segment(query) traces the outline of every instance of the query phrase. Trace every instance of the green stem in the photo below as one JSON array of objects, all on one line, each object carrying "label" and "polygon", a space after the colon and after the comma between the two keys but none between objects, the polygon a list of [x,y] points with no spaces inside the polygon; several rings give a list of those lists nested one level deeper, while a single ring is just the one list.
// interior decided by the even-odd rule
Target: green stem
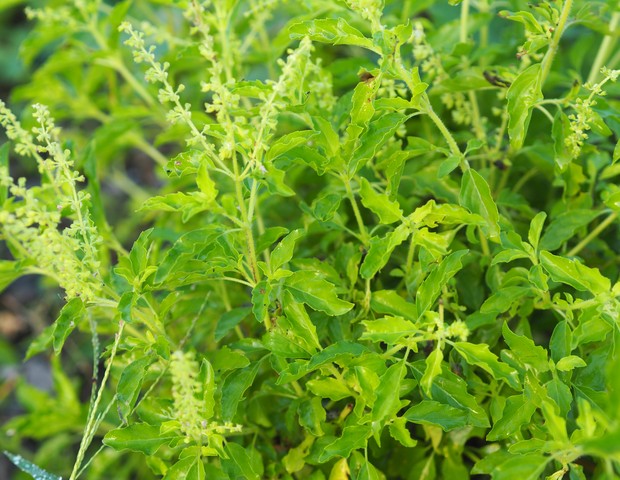
[{"label": "green stem", "polygon": [[537,104],[537,105],[534,106],[545,115],[551,123],[552,125],[554,122],[554,118],[548,110],[542,106]]},{"label": "green stem", "polygon": [[[238,206],[240,211],[243,224],[243,229],[245,236],[248,260],[254,284],[258,283],[260,278],[257,262],[253,235],[251,218],[249,215],[242,189],[242,182],[239,175],[239,171],[237,159],[233,157],[233,164],[235,183],[235,188]],[[256,182],[254,182],[252,187],[250,201],[250,207],[253,208],[253,199],[256,195]]]},{"label": "green stem", "polygon": [[597,76],[600,72],[601,67],[603,67],[604,63],[612,52],[617,40],[616,31],[618,24],[620,21],[620,11],[613,12],[613,14],[609,24],[609,34],[605,36],[599,48],[588,77],[587,82],[591,84],[595,82]]},{"label": "green stem", "polygon": [[[468,92],[468,97],[472,110],[472,124],[476,137],[482,141],[485,137],[485,133],[483,129],[480,114],[477,98],[475,91]],[[460,37],[459,39],[461,43],[466,43],[468,39],[468,24],[470,4],[470,0],[464,0],[461,5],[460,33]],[[463,55],[462,60],[466,67],[467,65],[467,57]]]},{"label": "green stem", "polygon": [[479,236],[481,248],[482,252],[485,257],[490,257],[491,255],[489,247],[488,242],[482,231],[482,229],[479,229]]},{"label": "green stem", "polygon": [[86,452],[102,419],[102,416],[97,416],[97,411],[102,398],[103,394],[112,366],[120,341],[125,323],[121,320],[119,323],[119,329],[115,336],[115,340],[111,351],[109,361],[100,385],[98,394],[94,401],[91,405],[84,434],[81,441],[77,457],[69,480],[74,480],[76,479]]},{"label": "green stem", "polygon": [[224,71],[227,81],[233,80],[233,75],[232,66],[234,65],[234,61],[230,47],[231,43],[230,39],[228,37],[228,28],[230,20],[230,11],[228,12],[224,11],[222,2],[214,2],[216,14],[218,21],[218,30],[222,51],[222,59],[224,66]]},{"label": "green stem", "polygon": [[350,184],[350,179],[346,178],[342,178],[346,191],[348,197],[352,207],[359,229],[362,242],[366,247],[369,243],[370,238],[362,218],[360,211]]},{"label": "green stem", "polygon": [[[122,59],[118,55],[114,55],[108,59],[103,59],[99,61],[100,64],[109,66],[118,72],[123,78],[144,101],[147,105],[151,107],[155,106],[155,102],[153,98],[145,88],[137,80],[126,67]],[[97,18],[88,18],[88,13],[82,9],[82,14],[86,23],[86,31],[90,33],[93,38],[102,52],[110,53],[106,40],[99,31],[97,27]]]},{"label": "green stem", "polygon": [[570,257],[577,255],[583,248],[587,246],[589,242],[596,238],[599,234],[615,221],[618,216],[618,212],[612,212],[608,217],[595,228],[574,247],[566,254],[569,258]]},{"label": "green stem", "polygon": [[482,123],[481,117],[476,94],[475,91],[469,91],[468,94],[468,98],[470,102],[472,109],[472,124],[476,136],[479,140],[483,140],[486,138],[486,134],[483,128]]},{"label": "green stem", "polygon": [[415,235],[412,235],[407,255],[406,264],[406,278],[409,274],[410,275],[413,264],[413,262],[416,244],[415,241]]},{"label": "green stem", "polygon": [[463,0],[461,4],[460,32],[459,41],[464,44],[467,40],[469,11],[470,4],[469,0]]},{"label": "green stem", "polygon": [[153,159],[157,163],[162,166],[166,166],[168,162],[168,158],[165,156],[150,143],[146,141],[140,136],[135,133],[136,132],[130,131],[130,139],[134,144],[137,147]]},{"label": "green stem", "polygon": [[[424,112],[426,113],[436,126],[448,144],[451,154],[455,156],[461,157],[463,156],[456,141],[439,116],[434,111],[426,93],[421,100],[421,106]],[[469,166],[463,157],[460,165],[462,170],[467,170]]]},{"label": "green stem", "polygon": [[[486,21],[480,30],[480,39],[479,44],[482,49],[486,48],[488,44],[489,27]],[[478,3],[478,9],[482,14],[488,13],[489,9],[489,5],[487,0],[480,0]],[[479,65],[482,66],[486,65],[488,59],[484,56],[482,56],[479,62]]]},{"label": "green stem", "polygon": [[[449,146],[452,155],[463,157],[463,156],[454,138],[443,122],[434,111],[430,102],[429,96],[425,93],[421,97],[419,110],[428,115],[439,130]],[[395,63],[401,78],[406,84],[410,91],[410,92],[414,93],[414,88],[412,76],[409,75],[400,58],[400,51],[396,56],[398,60]],[[461,165],[461,169],[465,170],[469,168],[467,161],[462,157]]]},{"label": "green stem", "polygon": [[538,173],[538,169],[534,168],[532,168],[519,178],[519,179],[515,184],[512,190],[515,194],[516,193],[528,182],[530,178]]},{"label": "green stem", "polygon": [[298,381],[294,380],[296,381],[292,381],[291,384],[298,398],[301,398],[305,396],[304,390],[301,387]]},{"label": "green stem", "polygon": [[126,67],[120,60],[118,60],[109,63],[123,78],[134,90],[140,97],[149,107],[155,107],[155,102],[153,98],[149,93],[135,77],[131,73]]},{"label": "green stem", "polygon": [[573,0],[566,0],[563,4],[559,20],[550,44],[541,64],[541,73],[539,79],[539,87],[542,88],[550,71],[553,61],[558,49],[559,43],[565,29],[568,17],[572,6]]}]

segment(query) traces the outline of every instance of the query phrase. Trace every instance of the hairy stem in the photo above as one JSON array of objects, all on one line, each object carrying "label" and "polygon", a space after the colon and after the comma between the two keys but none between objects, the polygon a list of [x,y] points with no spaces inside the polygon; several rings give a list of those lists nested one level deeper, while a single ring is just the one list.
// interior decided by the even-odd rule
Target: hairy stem
[{"label": "hairy stem", "polygon": [[563,4],[559,20],[550,44],[548,49],[542,61],[541,68],[541,73],[539,79],[539,87],[542,88],[548,76],[554,59],[558,49],[559,43],[564,32],[569,14],[572,6],[573,0],[566,0]]}]

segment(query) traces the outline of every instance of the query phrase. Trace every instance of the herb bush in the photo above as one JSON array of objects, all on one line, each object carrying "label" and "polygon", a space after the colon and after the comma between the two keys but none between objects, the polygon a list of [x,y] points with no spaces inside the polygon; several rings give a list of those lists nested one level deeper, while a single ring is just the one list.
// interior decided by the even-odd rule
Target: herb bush
[{"label": "herb bush", "polygon": [[9,140],[0,149],[2,239],[8,253],[0,264],[0,287],[30,273],[46,277],[40,301],[59,308],[57,319],[35,336],[25,357],[44,353],[50,359],[55,389],[46,393],[22,381],[13,386],[22,411],[3,426],[2,444],[12,462],[36,478],[295,479],[516,479],[608,479],[620,477],[620,395],[618,241],[620,130],[617,45],[620,15],[617,1],[560,0],[529,5],[522,1],[304,0],[120,1],[43,2],[26,11],[34,23],[20,54],[34,74],[11,92],[12,111],[33,103],[19,118],[0,102],[0,121]]}]

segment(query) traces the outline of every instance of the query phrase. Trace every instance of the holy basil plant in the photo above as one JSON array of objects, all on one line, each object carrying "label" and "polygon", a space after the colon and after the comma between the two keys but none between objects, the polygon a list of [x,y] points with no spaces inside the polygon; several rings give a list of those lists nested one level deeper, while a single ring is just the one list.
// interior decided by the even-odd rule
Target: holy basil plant
[{"label": "holy basil plant", "polygon": [[[33,273],[41,279],[38,311],[59,312],[46,328],[35,328],[26,357],[37,356],[51,367],[53,388],[44,390],[25,381],[11,382],[1,394],[19,408],[4,425],[0,442],[16,466],[38,479],[360,479],[608,479],[620,477],[620,328],[619,235],[620,189],[619,8],[617,0],[496,1],[392,0],[123,0],[39,1],[25,10],[32,23],[19,55],[32,74],[0,104],[0,122],[8,139],[0,149],[0,218],[5,257],[0,263],[0,288],[15,288],[14,280]],[[21,2],[0,2],[0,10]]]}]

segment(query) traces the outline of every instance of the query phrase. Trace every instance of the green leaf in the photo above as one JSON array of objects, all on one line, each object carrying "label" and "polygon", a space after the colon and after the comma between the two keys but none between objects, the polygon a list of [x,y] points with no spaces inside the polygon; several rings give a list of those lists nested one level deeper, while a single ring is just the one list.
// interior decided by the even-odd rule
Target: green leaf
[{"label": "green leaf", "polygon": [[612,131],[610,129],[602,119],[600,114],[594,110],[589,113],[588,124],[592,131],[602,136],[608,136],[612,135]]},{"label": "green leaf", "polygon": [[212,191],[208,196],[201,191],[188,193],[180,192],[171,193],[161,196],[154,196],[145,201],[137,211],[146,211],[150,210],[172,212],[181,212],[181,216],[182,222],[185,223],[197,214],[211,209],[213,205],[214,195]]},{"label": "green leaf", "polygon": [[502,313],[509,310],[515,302],[519,301],[531,291],[531,287],[509,286],[507,287],[500,287],[500,289],[488,298],[483,304],[480,309],[481,313]]},{"label": "green leaf", "polygon": [[322,427],[322,423],[324,423],[326,419],[326,413],[323,407],[321,398],[317,397],[310,398],[307,398],[301,401],[298,408],[299,424],[307,430],[308,432],[317,437],[323,436],[324,434]]},{"label": "green leaf", "polygon": [[460,250],[452,253],[442,260],[440,264],[434,267],[431,272],[420,286],[416,295],[416,303],[418,318],[422,317],[426,311],[430,309],[440,294],[443,288],[452,277],[462,269],[462,258],[468,254],[469,250]]},{"label": "green leaf", "polygon": [[612,158],[612,164],[615,164],[619,159],[620,161],[620,141],[619,139],[616,143],[613,153]]},{"label": "green leaf", "polygon": [[552,251],[557,249],[564,245],[567,241],[573,237],[578,230],[585,227],[604,212],[599,211],[579,209],[563,212],[554,219],[547,228],[540,242],[540,249],[545,250]]},{"label": "green leaf", "polygon": [[[441,374],[435,377],[431,387],[431,397],[437,402],[455,407],[466,412],[468,416],[468,423],[472,425],[485,428],[490,426],[485,410],[479,405],[475,397],[468,392],[468,385],[464,380],[447,369],[443,369]],[[416,378],[420,381],[425,371],[425,362],[420,360],[410,365]]]},{"label": "green leaf", "polygon": [[232,350],[227,346],[223,346],[214,351],[208,352],[207,354],[209,361],[214,369],[215,370],[223,372],[247,367],[250,363],[247,357],[243,354],[236,350]]},{"label": "green leaf", "polygon": [[182,458],[166,471],[166,474],[162,480],[205,480],[206,477],[204,465],[200,457],[201,456],[191,455],[186,457]]},{"label": "green leaf", "polygon": [[512,351],[519,362],[530,366],[538,373],[546,372],[549,368],[546,350],[542,347],[537,345],[529,338],[515,334],[511,330],[505,321],[502,328],[502,334],[507,344]]},{"label": "green leaf", "polygon": [[530,255],[526,252],[522,250],[514,249],[508,249],[500,251],[497,255],[495,255],[490,265],[494,265],[502,263],[507,263],[519,259],[526,258],[530,258]]},{"label": "green leaf", "polygon": [[403,402],[399,398],[401,383],[405,376],[406,372],[403,362],[399,362],[389,367],[386,371],[380,378],[380,384],[376,391],[376,398],[372,410],[371,417],[372,421],[377,423],[382,426],[386,420],[393,418],[403,406]]},{"label": "green leaf", "polygon": [[317,149],[304,145],[302,145],[289,150],[279,158],[302,163],[309,166],[316,171],[318,175],[322,175],[329,170],[333,170],[336,159],[334,158],[328,158],[321,153]]},{"label": "green leaf", "polygon": [[54,351],[58,355],[62,349],[66,339],[75,328],[77,326],[85,312],[85,307],[83,302],[79,296],[70,300],[60,311],[59,316],[54,325],[53,335],[52,333]]},{"label": "green leaf", "polygon": [[409,431],[406,426],[407,419],[403,417],[397,417],[390,423],[388,428],[390,435],[402,445],[408,448],[413,448],[418,444],[417,440],[411,438],[411,435]]},{"label": "green leaf", "polygon": [[44,328],[40,334],[33,340],[29,346],[25,356],[25,360],[27,360],[38,354],[43,352],[48,349],[52,342],[53,331],[56,325],[52,324]]},{"label": "green leaf", "polygon": [[464,358],[467,363],[480,367],[496,379],[500,379],[506,381],[508,385],[517,390],[521,389],[517,372],[510,366],[499,361],[496,355],[489,351],[489,346],[485,344],[474,344],[466,342],[455,342],[453,345],[459,354]]},{"label": "green leaf", "polygon": [[417,320],[417,314],[415,305],[409,302],[399,295],[396,291],[390,290],[379,290],[372,293],[370,306],[374,312],[393,315],[397,317],[402,317],[409,320]]},{"label": "green leaf", "polygon": [[229,459],[226,463],[233,463],[235,467],[233,476],[229,474],[230,478],[241,478],[251,480],[260,480],[264,474],[264,469],[260,455],[253,449],[248,454],[248,449],[244,448],[240,445],[233,442],[226,443],[226,452],[228,453]]},{"label": "green leaf", "polygon": [[146,455],[154,455],[160,447],[180,437],[173,432],[160,433],[160,427],[151,425],[144,423],[136,423],[125,427],[111,430],[104,436],[103,441],[104,444],[116,450],[129,450],[143,453]]},{"label": "green leaf", "polygon": [[569,387],[561,380],[556,376],[545,385],[548,397],[552,399],[559,408],[560,413],[563,417],[569,414],[573,401],[573,396]]},{"label": "green leaf", "polygon": [[336,19],[319,19],[295,24],[288,28],[292,38],[302,38],[307,36],[314,41],[336,45],[352,45],[362,47],[380,53],[371,39],[367,38],[358,30],[350,25],[342,18]]},{"label": "green leaf", "polygon": [[394,249],[408,238],[411,232],[410,227],[403,223],[394,230],[387,233],[383,238],[375,237],[371,239],[369,250],[360,268],[360,275],[365,279],[371,279],[380,270],[386,265]]},{"label": "green leaf", "polygon": [[205,420],[209,420],[213,417],[215,408],[215,374],[212,364],[206,359],[202,359],[198,379],[202,386],[202,406],[203,410],[202,415]]},{"label": "green leaf", "polygon": [[232,421],[237,411],[239,403],[242,401],[244,394],[252,384],[262,363],[262,360],[256,361],[247,368],[232,371],[224,380],[222,387],[221,402],[221,416],[224,421]]},{"label": "green leaf", "polygon": [[507,107],[509,116],[508,131],[511,146],[513,150],[519,150],[523,145],[529,126],[533,106],[543,98],[540,88],[540,83],[541,65],[538,63],[532,65],[518,75],[507,91]]},{"label": "green leaf", "polygon": [[611,289],[611,284],[610,280],[602,275],[598,269],[590,268],[582,264],[577,260],[570,260],[566,258],[552,254],[543,250],[540,254],[540,260],[542,265],[554,281],[567,284],[580,291],[589,291],[595,294],[603,294],[608,293]]},{"label": "green leaf", "polygon": [[547,216],[546,212],[541,211],[532,219],[528,233],[528,241],[536,251],[537,250],[543,226]]},{"label": "green leaf", "polygon": [[284,181],[286,175],[285,171],[277,168],[267,161],[263,165],[266,171],[264,173],[260,178],[266,183],[267,191],[271,194],[286,197],[290,197],[295,195],[295,191],[290,188]]},{"label": "green leaf", "polygon": [[390,345],[398,344],[403,339],[415,333],[417,329],[414,323],[401,317],[386,317],[372,321],[368,320],[361,323],[365,326],[365,331],[360,338],[363,340],[369,340],[373,342],[385,342]]},{"label": "green leaf", "polygon": [[[374,158],[381,148],[385,145],[388,140],[393,138],[395,133],[403,122],[408,118],[400,112],[393,112],[384,115],[373,121],[368,124],[368,130],[361,136],[359,145],[353,153],[349,166],[349,174],[351,175],[356,173],[367,164],[367,162]],[[383,223],[393,223],[389,221]],[[400,218],[400,213],[397,217]]]},{"label": "green leaf", "polygon": [[388,224],[395,222],[401,219],[402,215],[402,211],[397,202],[389,199],[386,194],[377,193],[372,187],[366,178],[362,177],[360,192],[362,203],[365,207],[369,209],[379,217],[381,223]]},{"label": "green leaf", "polygon": [[432,399],[432,389],[434,378],[441,374],[442,370],[443,353],[440,348],[435,348],[428,356],[425,361],[426,367],[424,371],[424,374],[420,380],[420,385],[425,393]]},{"label": "green leaf", "polygon": [[132,291],[126,291],[121,297],[118,303],[117,308],[120,317],[124,322],[128,323],[132,323],[133,319],[132,310],[135,306],[137,295]]},{"label": "green leaf", "polygon": [[5,451],[4,450],[4,454],[10,459],[12,463],[16,466],[22,471],[32,476],[34,480],[62,480],[62,478],[58,476],[51,474],[32,463],[21,456]]},{"label": "green leaf", "polygon": [[280,242],[271,253],[270,259],[272,272],[274,272],[282,266],[290,261],[293,256],[294,249],[296,241],[305,233],[302,229],[296,229],[291,232],[285,237]]},{"label": "green leaf", "polygon": [[536,405],[523,395],[515,395],[507,398],[505,406],[502,413],[502,417],[494,424],[487,436],[487,441],[496,441],[519,433],[523,425],[529,423],[533,414],[536,410]]},{"label": "green leaf", "polygon": [[342,199],[341,195],[330,191],[329,189],[325,189],[314,199],[311,206],[312,212],[315,218],[322,222],[328,222],[334,217],[338,210]]},{"label": "green leaf", "polygon": [[265,319],[269,314],[270,296],[272,289],[271,284],[264,280],[257,283],[252,292],[252,311],[257,321],[263,323]]},{"label": "green leaf", "polygon": [[383,474],[365,458],[363,458],[360,463],[361,467],[356,477],[356,480],[382,480],[385,478]]},{"label": "green leaf", "polygon": [[125,420],[131,412],[136,402],[147,370],[154,360],[154,356],[148,355],[139,358],[133,361],[123,369],[118,383],[117,390],[118,411],[121,416],[122,420]]},{"label": "green leaf", "polygon": [[368,348],[359,343],[355,343],[346,341],[340,341],[330,345],[317,354],[313,355],[310,361],[301,361],[289,364],[287,368],[281,372],[277,382],[279,384],[284,384],[296,380],[325,365],[334,362],[349,362],[354,358],[363,357],[364,353],[368,353]]},{"label": "green leaf", "polygon": [[306,436],[302,443],[296,447],[291,448],[282,459],[282,463],[288,473],[294,473],[303,469],[306,464],[305,459],[308,455],[310,448],[314,442],[315,438],[312,436]]},{"label": "green leaf", "polygon": [[[193,259],[208,245],[212,245],[222,233],[221,228],[216,225],[209,225],[209,226],[190,231],[180,236],[167,251],[157,268],[154,281],[157,284],[163,283],[167,281],[176,273],[181,270],[184,264]],[[146,264],[146,249],[143,245],[136,254],[141,256],[139,261],[136,257],[137,264],[134,268],[134,275],[139,275],[135,270],[137,268],[142,270]]]},{"label": "green leaf", "polygon": [[207,206],[213,203],[217,196],[218,191],[215,183],[210,177],[207,167],[207,163],[208,162],[204,161],[198,170],[196,178],[196,182],[202,194],[202,199]]},{"label": "green leaf", "polygon": [[312,322],[304,306],[296,301],[291,293],[285,290],[282,297],[282,304],[284,312],[289,322],[292,332],[296,335],[302,338],[312,347],[319,350],[322,348],[317,334],[316,327]]},{"label": "green leaf", "polygon": [[341,437],[326,446],[319,456],[319,462],[323,463],[333,458],[338,456],[346,458],[350,455],[353,450],[365,448],[367,444],[367,440],[371,434],[371,430],[369,426],[350,425],[343,429]]},{"label": "green leaf", "polygon": [[505,10],[499,11],[499,16],[502,18],[517,22],[523,24],[527,32],[533,33],[535,34],[544,33],[544,29],[533,14],[527,11],[510,12]]},{"label": "green leaf", "polygon": [[295,272],[289,277],[285,279],[285,287],[297,301],[305,303],[312,308],[333,316],[342,315],[353,308],[353,304],[338,298],[334,291],[334,285],[325,280],[320,277],[318,272],[303,270]]},{"label": "green leaf", "polygon": [[462,156],[452,155],[445,159],[440,165],[437,172],[437,177],[442,178],[446,176],[454,170],[460,165],[463,160]]},{"label": "green leaf", "polygon": [[403,416],[410,422],[420,424],[437,426],[441,427],[444,431],[448,431],[466,426],[468,422],[468,416],[466,412],[448,405],[431,400],[424,400],[413,406],[406,411]]},{"label": "green leaf", "polygon": [[252,312],[252,309],[248,307],[238,307],[224,313],[220,318],[215,329],[214,336],[215,340],[218,341],[222,340],[229,331],[233,329],[245,318]]},{"label": "green leaf", "polygon": [[564,172],[567,168],[573,159],[573,154],[568,147],[565,140],[571,135],[570,122],[568,117],[562,110],[558,109],[553,121],[552,132],[552,137],[554,141],[554,160],[560,171]]},{"label": "green leaf", "polygon": [[315,395],[322,398],[328,398],[332,400],[337,401],[347,397],[352,396],[352,393],[346,385],[334,378],[329,377],[327,378],[320,378],[311,380],[306,383],[307,388]]},{"label": "green leaf", "polygon": [[279,239],[288,233],[290,231],[286,228],[282,227],[270,227],[265,229],[265,232],[259,235],[257,242],[256,249],[256,253],[261,253],[268,248]]},{"label": "green leaf", "polygon": [[287,152],[299,146],[306,145],[315,137],[320,133],[312,130],[303,130],[290,133],[282,136],[272,143],[267,153],[266,157],[268,161],[272,161]]},{"label": "green leaf", "polygon": [[468,168],[463,174],[459,199],[460,205],[485,219],[486,224],[483,228],[484,233],[494,240],[499,240],[500,229],[499,224],[499,215],[497,207],[494,201],[489,187],[485,179],[478,173],[474,170]]},{"label": "green leaf", "polygon": [[288,323],[279,319],[277,327],[267,332],[262,339],[263,345],[275,355],[282,358],[309,358],[314,349],[308,346],[304,339],[296,335],[288,335]]},{"label": "green leaf", "polygon": [[549,343],[549,347],[551,354],[552,361],[558,362],[563,357],[570,355],[572,348],[572,332],[567,321],[565,320],[558,323],[553,330]]},{"label": "green leaf", "polygon": [[547,457],[539,453],[535,453],[522,455],[512,455],[502,450],[500,450],[492,454],[483,458],[476,463],[472,469],[472,473],[477,474],[486,473],[492,475],[492,480],[539,480],[541,474],[544,470],[551,457]]},{"label": "green leaf", "polygon": [[340,138],[338,134],[335,130],[331,122],[326,118],[314,116],[312,118],[315,128],[324,139],[324,145],[329,156],[337,156],[340,149]]},{"label": "green leaf", "polygon": [[378,81],[371,81],[358,83],[354,89],[353,95],[351,99],[351,107],[350,116],[351,122],[347,129],[347,143],[348,153],[352,154],[351,149],[357,145],[356,141],[360,136],[368,128],[370,121],[375,114],[375,110],[373,101],[378,89]]},{"label": "green leaf", "polygon": [[574,355],[570,355],[560,359],[556,364],[556,368],[561,371],[571,371],[576,368],[581,368],[587,366],[586,362],[580,357]]}]

